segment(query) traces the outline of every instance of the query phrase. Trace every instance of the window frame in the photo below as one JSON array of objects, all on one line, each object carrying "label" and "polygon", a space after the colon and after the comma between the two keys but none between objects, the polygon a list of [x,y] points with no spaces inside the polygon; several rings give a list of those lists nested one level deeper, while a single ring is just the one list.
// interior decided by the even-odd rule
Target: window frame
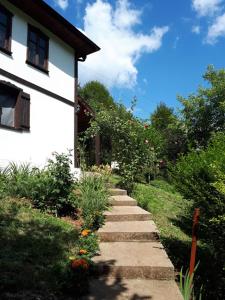
[{"label": "window frame", "polygon": [[[14,126],[10,126],[3,124],[0,123],[0,128],[2,128],[19,131],[30,131],[30,95],[26,93],[24,93],[22,89],[9,82],[8,82],[1,80],[0,81],[0,90],[1,88],[1,87],[9,91],[10,92],[14,91],[13,92],[17,93],[17,96],[15,100],[15,109],[14,122]],[[26,111],[28,120],[27,126],[21,125],[22,121],[22,117],[21,114],[24,114],[24,109],[22,106],[22,101],[25,97],[29,102],[29,104],[28,111]]]},{"label": "window frame", "polygon": [[[45,34],[38,28],[37,28],[32,25],[28,24],[27,39],[27,52],[26,63],[39,70],[47,74],[49,74],[49,69],[48,71],[49,63],[49,37]],[[44,67],[40,66],[39,63],[39,53],[36,53],[35,58],[36,62],[35,63],[30,60],[29,57],[29,51],[30,36],[31,32],[34,32],[37,36],[37,40],[38,46],[35,46],[39,48],[39,42],[41,38],[46,41],[45,55],[44,63]]]},{"label": "window frame", "polygon": [[0,46],[0,51],[4,52],[5,54],[12,55],[11,47],[12,39],[12,22],[13,14],[6,8],[2,5],[0,3],[0,11],[4,14],[5,14],[7,18],[7,22],[6,33],[7,36],[5,40],[5,45],[4,47]]}]

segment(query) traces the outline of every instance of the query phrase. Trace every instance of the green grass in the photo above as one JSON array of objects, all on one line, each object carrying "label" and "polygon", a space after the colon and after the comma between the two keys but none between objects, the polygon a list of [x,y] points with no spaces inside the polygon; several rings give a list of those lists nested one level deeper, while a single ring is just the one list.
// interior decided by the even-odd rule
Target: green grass
[{"label": "green grass", "polygon": [[164,181],[160,180],[154,180],[151,184],[147,185],[141,184],[137,184],[134,191],[132,196],[137,200],[140,206],[152,213],[153,218],[157,225],[160,231],[161,239],[163,240],[167,238],[174,238],[179,239],[183,241],[190,241],[190,236],[185,233],[177,224],[181,216],[187,208],[189,206],[189,202],[187,200],[183,199],[181,195],[175,191],[173,187]]},{"label": "green grass", "polygon": [[[70,287],[74,280],[69,263],[69,256],[76,254],[80,246],[79,233],[75,227],[62,220],[52,216],[44,214],[33,208],[29,202],[21,199],[5,199],[0,201],[0,295],[0,299],[70,299],[59,296]],[[74,291],[75,296],[77,291]]]},{"label": "green grass", "polygon": [[[156,224],[160,232],[160,239],[166,249],[167,253],[174,265],[177,272],[181,270],[182,267],[185,272],[189,267],[191,247],[192,221],[192,213],[190,210],[192,203],[183,198],[175,189],[173,186],[162,180],[156,180],[151,182],[151,184],[136,184],[135,188],[132,195],[138,202],[140,206],[152,213],[152,217]],[[213,267],[213,260],[211,255],[210,248],[199,240],[198,244],[196,262],[200,262],[198,269],[195,275],[195,290],[200,291],[203,285],[203,298],[208,300],[215,299],[220,299],[215,297],[214,287],[216,284],[216,278],[209,272]],[[200,234],[201,232],[201,225],[200,227]]]}]

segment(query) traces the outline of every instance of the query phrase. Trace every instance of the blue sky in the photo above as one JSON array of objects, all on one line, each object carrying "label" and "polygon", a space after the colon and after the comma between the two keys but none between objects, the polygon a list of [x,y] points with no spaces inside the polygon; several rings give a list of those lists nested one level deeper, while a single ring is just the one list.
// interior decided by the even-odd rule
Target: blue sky
[{"label": "blue sky", "polygon": [[161,100],[168,105],[175,108],[179,107],[179,103],[176,98],[178,94],[185,96],[196,91],[199,85],[205,85],[202,75],[209,64],[213,64],[216,68],[224,68],[225,60],[225,0],[111,0],[47,0],[45,1],[77,27],[82,30],[103,49],[98,53],[90,56],[80,67],[80,80],[82,85],[89,80],[98,80],[107,85],[115,99],[122,102],[129,108],[132,97],[136,96],[138,101],[135,113],[142,118],[148,118]]}]

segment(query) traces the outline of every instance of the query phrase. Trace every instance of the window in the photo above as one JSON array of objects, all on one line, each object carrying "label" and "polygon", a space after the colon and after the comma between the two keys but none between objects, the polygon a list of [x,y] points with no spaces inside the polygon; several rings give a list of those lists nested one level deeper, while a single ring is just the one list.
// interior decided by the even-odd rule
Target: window
[{"label": "window", "polygon": [[7,9],[0,5],[0,50],[6,53],[11,55],[11,42],[12,24],[12,15]]},{"label": "window", "polygon": [[27,55],[27,63],[39,69],[48,73],[48,57],[49,41],[48,37],[43,34],[39,29],[33,27],[33,26],[29,25],[28,28],[28,35],[27,48],[28,46]]},{"label": "window", "polygon": [[22,91],[21,89],[9,83],[4,81],[0,81],[0,126],[10,128],[24,130],[29,130],[30,126],[30,96]]}]

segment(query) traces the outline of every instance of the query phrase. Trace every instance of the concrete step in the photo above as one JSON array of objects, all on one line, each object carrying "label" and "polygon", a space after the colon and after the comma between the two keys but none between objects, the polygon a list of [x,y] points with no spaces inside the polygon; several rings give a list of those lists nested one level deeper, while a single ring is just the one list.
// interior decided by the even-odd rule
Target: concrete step
[{"label": "concrete step", "polygon": [[127,195],[127,191],[125,190],[120,189],[116,188],[113,188],[109,189],[109,191],[110,195],[114,196],[119,195]]},{"label": "concrete step", "polygon": [[113,206],[111,210],[104,213],[107,222],[108,221],[112,221],[110,222],[119,221],[143,221],[150,220],[151,218],[151,214],[148,212],[137,206]]},{"label": "concrete step", "polygon": [[126,221],[122,222],[106,222],[106,223],[103,227],[99,229],[97,234],[102,242],[106,242],[127,241],[138,240],[142,241],[145,240],[154,241],[158,239],[159,238],[158,231],[154,222],[152,221]]},{"label": "concrete step", "polygon": [[114,206],[137,206],[137,201],[130,197],[126,195],[118,195],[116,196],[111,196],[110,199],[110,204]]},{"label": "concrete step", "polygon": [[100,252],[101,254],[93,259],[96,264],[96,269],[97,273],[115,277],[131,279],[148,279],[167,280],[174,279],[174,268],[165,251],[161,243],[157,242],[140,242],[104,242],[100,243]]},{"label": "concrete step", "polygon": [[160,280],[132,279],[108,278],[101,278],[99,279],[95,279],[90,282],[90,291],[89,295],[81,299],[84,300],[139,300],[143,299],[150,300],[184,300],[175,281],[169,280],[170,281]]}]

